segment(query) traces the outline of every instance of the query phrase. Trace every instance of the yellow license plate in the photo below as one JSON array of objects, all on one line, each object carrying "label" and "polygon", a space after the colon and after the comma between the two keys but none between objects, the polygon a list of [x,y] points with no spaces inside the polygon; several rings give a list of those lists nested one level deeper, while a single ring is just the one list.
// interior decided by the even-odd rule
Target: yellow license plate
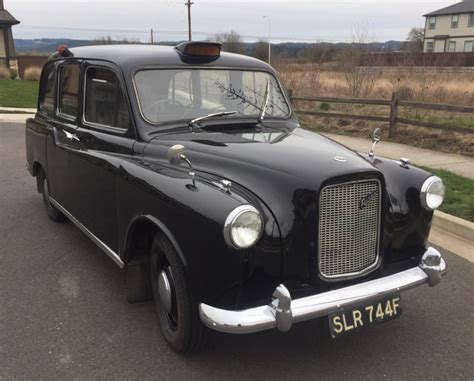
[{"label": "yellow license plate", "polygon": [[357,306],[347,307],[329,315],[329,323],[330,333],[333,338],[380,323],[398,318],[402,314],[401,299],[399,294],[393,294],[382,299],[376,299]]}]

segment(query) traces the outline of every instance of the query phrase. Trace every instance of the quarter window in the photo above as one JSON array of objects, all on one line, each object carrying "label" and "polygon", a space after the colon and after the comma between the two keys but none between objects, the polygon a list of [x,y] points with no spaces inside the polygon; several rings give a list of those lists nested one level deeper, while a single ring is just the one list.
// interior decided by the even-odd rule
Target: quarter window
[{"label": "quarter window", "polygon": [[430,17],[429,18],[429,29],[432,30],[436,29],[436,17],[434,16]]},{"label": "quarter window", "polygon": [[80,74],[80,70],[79,65],[75,64],[69,64],[61,67],[60,72],[60,83],[59,106],[59,112],[64,115],[71,117],[76,118],[78,110],[79,82]]},{"label": "quarter window", "polygon": [[467,52],[474,52],[474,41],[467,41],[465,42],[464,51]]},{"label": "quarter window", "polygon": [[55,81],[56,73],[54,65],[49,65],[44,69],[42,76],[39,99],[39,110],[46,113],[54,113],[54,105]]},{"label": "quarter window", "polygon": [[454,41],[450,41],[448,45],[448,52],[456,52],[456,42]]},{"label": "quarter window", "polygon": [[89,123],[107,127],[111,127],[120,129],[127,130],[130,124],[130,119],[126,102],[121,88],[119,79],[113,71],[103,68],[88,68],[86,76],[85,118],[85,121]]},{"label": "quarter window", "polygon": [[459,22],[459,15],[457,14],[453,15],[452,14],[451,24],[451,28],[458,28]]}]

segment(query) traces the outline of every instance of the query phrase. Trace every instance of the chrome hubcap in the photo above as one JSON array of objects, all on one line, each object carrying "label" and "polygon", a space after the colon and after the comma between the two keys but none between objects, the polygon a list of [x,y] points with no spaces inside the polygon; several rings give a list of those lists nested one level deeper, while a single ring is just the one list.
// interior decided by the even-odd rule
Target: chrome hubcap
[{"label": "chrome hubcap", "polygon": [[164,311],[169,314],[171,312],[172,302],[172,292],[170,283],[167,275],[165,271],[162,269],[158,276],[158,291],[159,295],[160,303]]}]

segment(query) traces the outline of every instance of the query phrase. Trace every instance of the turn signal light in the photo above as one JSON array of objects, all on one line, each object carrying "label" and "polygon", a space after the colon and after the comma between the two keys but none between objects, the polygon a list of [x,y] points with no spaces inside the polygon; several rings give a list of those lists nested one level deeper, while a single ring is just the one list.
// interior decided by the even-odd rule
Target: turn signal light
[{"label": "turn signal light", "polygon": [[66,45],[60,45],[57,49],[57,54],[58,52],[60,56],[65,58],[72,57],[73,55],[73,54]]}]

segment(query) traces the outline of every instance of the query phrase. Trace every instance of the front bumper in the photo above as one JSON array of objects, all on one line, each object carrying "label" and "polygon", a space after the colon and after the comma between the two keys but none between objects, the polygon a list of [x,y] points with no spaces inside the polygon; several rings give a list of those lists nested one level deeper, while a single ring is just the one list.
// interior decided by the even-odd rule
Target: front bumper
[{"label": "front bumper", "polygon": [[273,300],[271,304],[238,311],[220,309],[201,303],[199,309],[202,322],[209,328],[223,332],[245,334],[276,328],[284,332],[290,330],[293,323],[299,322],[326,316],[346,306],[351,305],[355,302],[363,302],[368,299],[397,291],[402,292],[427,283],[431,287],[436,286],[447,271],[446,263],[436,249],[430,247],[425,251],[419,266],[392,275],[351,286],[293,300],[287,288],[282,284],[276,288],[273,294]]}]

